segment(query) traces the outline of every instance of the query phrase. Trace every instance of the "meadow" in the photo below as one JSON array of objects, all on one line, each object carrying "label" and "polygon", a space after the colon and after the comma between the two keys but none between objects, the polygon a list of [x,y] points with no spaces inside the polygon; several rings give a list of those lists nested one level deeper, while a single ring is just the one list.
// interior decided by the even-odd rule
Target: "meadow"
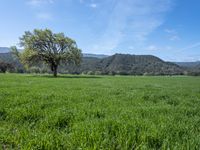
[{"label": "meadow", "polygon": [[109,150],[116,149],[121,149],[125,150],[134,149],[173,149],[177,150],[190,149],[200,149],[200,77],[172,76],[159,76],[155,77],[141,76],[82,76],[64,75],[54,78],[49,75],[30,75],[8,74],[0,74],[0,148],[5,149],[73,149],[87,149],[91,150],[96,149],[105,149]]}]

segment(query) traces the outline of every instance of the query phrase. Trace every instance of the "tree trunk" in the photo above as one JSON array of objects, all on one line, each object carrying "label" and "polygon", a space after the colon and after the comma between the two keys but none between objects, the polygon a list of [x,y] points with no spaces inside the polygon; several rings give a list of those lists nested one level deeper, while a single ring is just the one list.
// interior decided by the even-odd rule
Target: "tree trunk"
[{"label": "tree trunk", "polygon": [[56,77],[57,77],[57,70],[58,66],[56,65],[54,66],[53,67],[53,76]]}]

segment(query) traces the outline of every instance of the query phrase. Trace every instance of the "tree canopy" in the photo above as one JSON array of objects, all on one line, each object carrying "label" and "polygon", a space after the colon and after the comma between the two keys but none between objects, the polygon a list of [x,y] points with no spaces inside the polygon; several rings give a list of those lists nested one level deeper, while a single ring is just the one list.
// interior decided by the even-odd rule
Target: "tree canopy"
[{"label": "tree canopy", "polygon": [[22,63],[27,65],[28,66],[34,65],[35,63],[42,62],[46,63],[51,69],[55,77],[57,76],[57,72],[58,66],[62,63],[72,63],[77,65],[80,64],[82,56],[81,51],[77,46],[76,42],[70,38],[65,36],[63,33],[54,33],[50,30],[49,29],[41,30],[35,29],[33,32],[27,31],[25,33],[20,39],[20,46],[24,48],[23,52],[19,52],[16,47],[12,47],[12,53],[19,57]]}]

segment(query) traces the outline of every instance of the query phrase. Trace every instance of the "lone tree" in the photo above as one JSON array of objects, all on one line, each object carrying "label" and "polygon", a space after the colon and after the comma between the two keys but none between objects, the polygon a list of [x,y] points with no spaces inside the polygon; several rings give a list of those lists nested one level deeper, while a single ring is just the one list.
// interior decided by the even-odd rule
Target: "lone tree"
[{"label": "lone tree", "polygon": [[12,47],[12,53],[19,57],[20,61],[24,64],[30,66],[35,64],[39,62],[43,62],[50,66],[51,69],[53,73],[54,77],[57,77],[57,73],[58,67],[61,63],[73,63],[77,65],[80,64],[82,55],[80,49],[78,49],[76,42],[68,37],[67,37],[62,33],[52,33],[52,31],[48,29],[42,30],[35,29],[33,32],[27,31],[25,33],[20,39],[20,46],[24,48],[23,52],[19,52],[16,47]]}]

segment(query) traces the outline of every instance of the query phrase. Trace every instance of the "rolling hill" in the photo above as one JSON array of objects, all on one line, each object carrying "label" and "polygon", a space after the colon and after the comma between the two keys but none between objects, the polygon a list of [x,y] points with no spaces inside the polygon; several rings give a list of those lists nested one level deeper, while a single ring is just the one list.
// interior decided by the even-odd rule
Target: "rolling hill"
[{"label": "rolling hill", "polygon": [[68,69],[70,73],[74,73],[70,71],[74,71],[78,73],[87,72],[93,73],[93,74],[97,73],[104,74],[111,74],[132,75],[144,75],[142,74],[151,75],[168,75],[181,74],[183,73],[183,69],[179,66],[175,64],[168,62],[166,62],[162,60],[157,57],[149,55],[138,55],[120,54],[116,54],[102,59],[94,58],[92,59],[88,57],[83,58],[83,60],[82,64],[78,67],[68,65],[66,69]]},{"label": "rolling hill", "polygon": [[[59,72],[61,73],[82,74],[80,73],[89,74],[108,74],[113,75],[117,74],[122,75],[180,75],[188,71],[189,72],[195,72],[195,74],[200,72],[200,63],[196,62],[192,63],[183,63],[179,62],[179,63],[166,62],[155,56],[149,55],[139,55],[121,54],[117,54],[110,56],[105,55],[89,54],[83,54],[82,63],[78,66],[70,65],[72,64],[66,65],[61,65],[59,68]],[[7,53],[0,53],[0,61],[4,61],[5,62],[14,64],[16,68],[16,70],[22,70],[24,65],[20,64],[19,60],[14,59],[10,52]],[[49,70],[47,66],[43,66],[42,68],[44,73],[48,70]],[[40,69],[41,71],[41,65],[40,67],[39,71]]]},{"label": "rolling hill", "polygon": [[197,62],[173,62],[176,64],[182,67],[194,68],[195,67],[200,67],[200,61],[195,61]]}]

